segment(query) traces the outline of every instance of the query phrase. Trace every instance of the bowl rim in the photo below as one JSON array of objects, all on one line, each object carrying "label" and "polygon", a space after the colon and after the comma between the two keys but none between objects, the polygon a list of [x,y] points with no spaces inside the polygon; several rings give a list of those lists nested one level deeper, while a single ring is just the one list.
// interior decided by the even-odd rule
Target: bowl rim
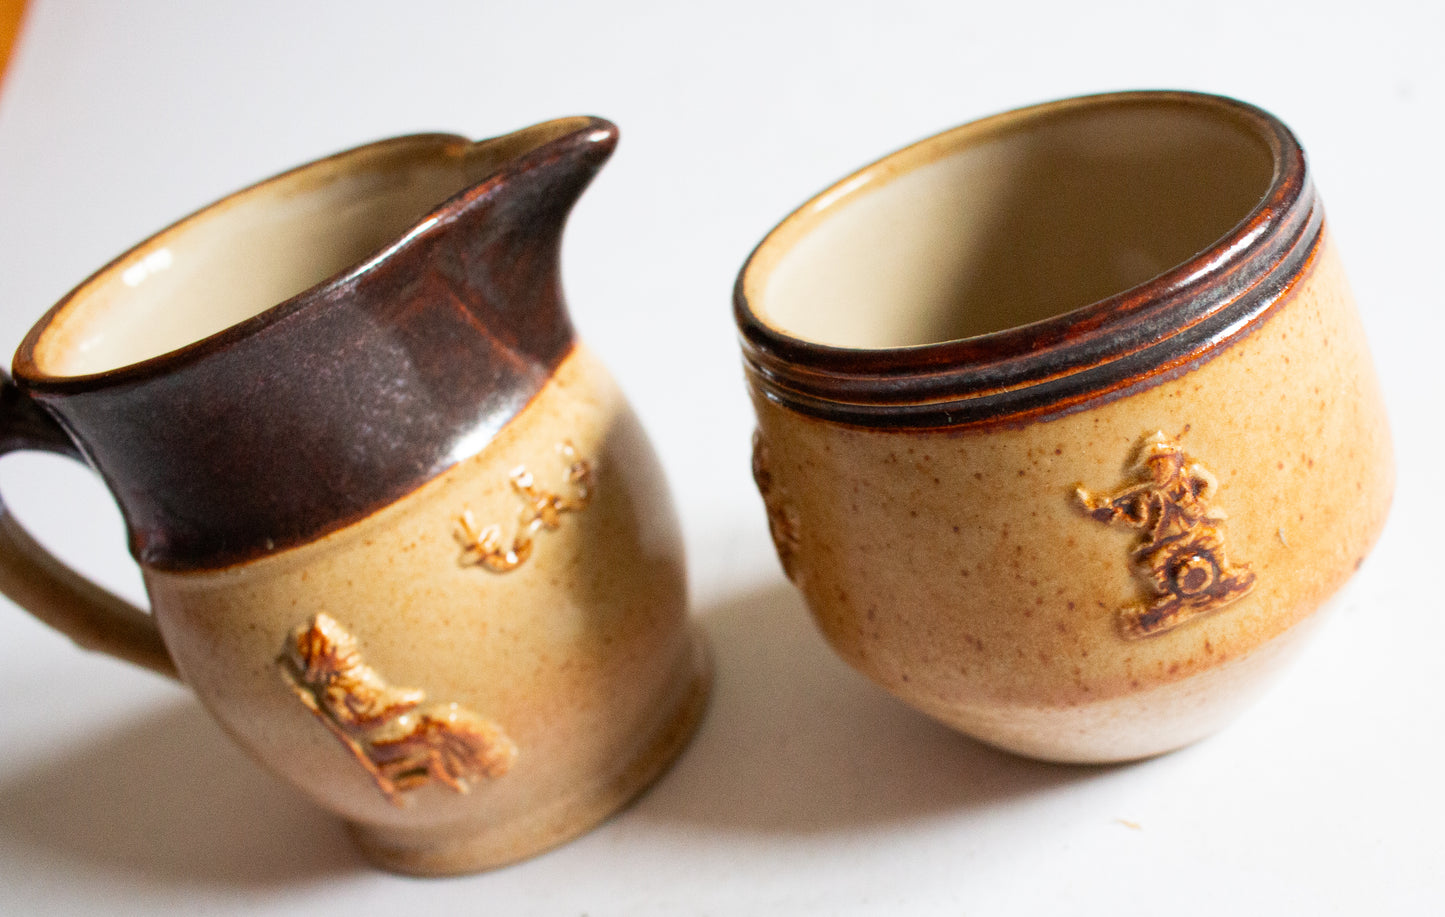
[{"label": "bowl rim", "polygon": [[[743,264],[734,287],[733,304],[747,373],[760,397],[806,414],[857,426],[901,428],[1021,424],[1074,411],[1176,378],[1249,334],[1305,271],[1322,239],[1323,215],[1299,141],[1279,119],[1255,106],[1223,96],[1176,90],[1145,90],[1075,97],[1016,109],[954,127],[897,150],[841,179],[794,210],[766,235]],[[1197,255],[1132,288],[1050,318],[980,335],[930,344],[880,348],[841,347],[798,338],[770,324],[754,310],[747,296],[756,270],[835,205],[881,172],[909,172],[968,146],[1069,112],[1164,104],[1234,119],[1250,129],[1268,146],[1274,165],[1269,185],[1255,207],[1229,231]]]}]

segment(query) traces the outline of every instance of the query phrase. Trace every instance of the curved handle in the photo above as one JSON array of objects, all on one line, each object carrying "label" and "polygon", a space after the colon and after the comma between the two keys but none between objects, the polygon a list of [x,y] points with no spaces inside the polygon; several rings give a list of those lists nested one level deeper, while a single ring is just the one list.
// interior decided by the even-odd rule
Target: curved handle
[{"label": "curved handle", "polygon": [[[180,679],[152,616],[73,572],[39,544],[23,529],[0,499],[0,590],[18,605],[86,649],[104,652],[172,678]],[[47,451],[81,460],[81,453],[64,429],[6,376],[0,372],[0,455],[24,449]]]}]

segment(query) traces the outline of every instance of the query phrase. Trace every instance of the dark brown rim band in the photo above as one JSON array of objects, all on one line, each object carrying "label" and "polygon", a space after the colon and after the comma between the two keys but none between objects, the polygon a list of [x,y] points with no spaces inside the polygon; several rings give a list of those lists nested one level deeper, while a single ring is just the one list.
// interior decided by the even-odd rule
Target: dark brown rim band
[{"label": "dark brown rim band", "polygon": [[[562,229],[573,205],[611,154],[618,130],[608,121],[585,117],[561,120],[477,144],[440,134],[381,142],[285,173],[199,212],[213,213],[250,194],[337,167],[357,168],[389,153],[457,156],[496,143],[497,165],[356,265],[264,312],[176,350],[101,373],[52,375],[36,359],[37,342],[90,285],[104,282],[124,259],[87,281],[33,329],[15,358],[15,389],[6,396],[36,411],[8,411],[16,445],[78,453],[102,475],[124,513],[134,556],[147,567],[173,571],[223,568],[307,543],[373,514],[480,451],[539,394],[576,345],[561,286],[559,259]],[[190,225],[194,215],[142,245],[155,245]],[[173,309],[206,308],[204,297],[167,304]],[[35,432],[32,419],[52,416],[56,426]]]},{"label": "dark brown rim band", "polygon": [[196,361],[281,322],[314,300],[346,293],[362,277],[402,245],[438,233],[477,201],[495,193],[498,185],[544,161],[568,154],[589,127],[613,134],[606,144],[608,154],[616,142],[616,127],[601,117],[577,116],[537,127],[569,124],[577,130],[570,134],[539,145],[487,179],[448,197],[416,220],[411,231],[364,257],[339,272],[250,317],[174,350],[99,372],[55,375],[39,368],[35,350],[56,319],[77,300],[108,281],[140,253],[156,247],[200,221],[241,202],[294,185],[303,186],[316,175],[358,165],[441,155],[458,156],[483,142],[457,134],[437,132],[400,135],[357,146],[296,166],[244,187],[195,210],[118,255],[70,291],[31,327],[13,355],[12,375],[32,391],[62,393],[79,392],[156,377]]},{"label": "dark brown rim band", "polygon": [[947,132],[985,132],[1007,119],[1038,117],[1078,108],[1168,102],[1225,110],[1252,126],[1270,149],[1275,167],[1267,193],[1245,219],[1203,253],[1136,287],[1054,318],[976,337],[914,347],[859,349],[817,344],[782,333],[759,319],[744,294],[749,271],[785,228],[809,216],[820,202],[868,171],[919,145],[909,146],[853,174],[799,208],[762,241],[744,265],[734,290],[734,308],[749,376],[761,396],[808,415],[865,427],[926,428],[1015,424],[1057,416],[1164,382],[1204,361],[1251,330],[1305,270],[1322,237],[1323,216],[1299,142],[1278,119],[1253,106],[1223,97],[1183,92],[1131,92],[1077,98],[1004,113]]}]

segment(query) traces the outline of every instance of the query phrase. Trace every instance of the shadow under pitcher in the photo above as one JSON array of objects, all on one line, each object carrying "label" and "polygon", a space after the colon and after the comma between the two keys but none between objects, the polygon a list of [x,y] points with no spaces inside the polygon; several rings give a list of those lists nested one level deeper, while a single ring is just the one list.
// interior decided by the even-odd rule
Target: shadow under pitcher
[{"label": "shadow under pitcher", "polygon": [[740,272],[734,306],[758,422],[753,466],[778,554],[827,639],[848,662],[901,699],[970,735],[1023,755],[1065,762],[1118,762],[1172,750],[1217,730],[1258,692],[1371,550],[1387,515],[1394,479],[1389,431],[1363,331],[1296,137],[1272,115],[1232,99],[1182,92],[1133,92],[1064,100],[987,118],[918,142],[863,169],[801,206],[766,237]]}]

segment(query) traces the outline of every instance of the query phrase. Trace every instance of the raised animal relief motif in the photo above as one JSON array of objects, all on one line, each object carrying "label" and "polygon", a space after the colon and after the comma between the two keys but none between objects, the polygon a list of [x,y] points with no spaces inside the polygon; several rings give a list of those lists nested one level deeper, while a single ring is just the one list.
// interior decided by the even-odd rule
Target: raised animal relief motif
[{"label": "raised animal relief motif", "polygon": [[1135,481],[1111,493],[1099,494],[1077,487],[1074,497],[1080,508],[1096,521],[1140,530],[1140,537],[1130,555],[1135,573],[1150,592],[1147,600],[1120,610],[1121,629],[1126,637],[1139,638],[1162,633],[1204,613],[1215,611],[1246,596],[1254,587],[1255,575],[1246,564],[1231,564],[1227,558],[1221,525],[1227,516],[1209,504],[1219,486],[1213,475],[1199,463],[1191,460],[1177,441],[1157,432],[1142,441],[1134,461]]},{"label": "raised animal relief motif", "polygon": [[466,793],[474,780],[500,777],[510,769],[518,751],[513,743],[496,725],[451,702],[421,706],[426,699],[422,690],[392,686],[361,659],[355,638],[330,616],[320,614],[291,633],[277,662],[284,679],[301,702],[315,715],[366,769],[381,792],[395,805],[405,805],[401,794],[434,780],[458,793]]},{"label": "raised animal relief motif", "polygon": [[796,558],[799,545],[799,521],[795,510],[786,498],[781,488],[777,486],[770,469],[770,451],[760,430],[755,430],[753,440],[752,472],[755,482],[764,502],[771,536],[778,556],[786,576],[794,582],[798,581]]},{"label": "raised animal relief motif", "polygon": [[593,469],[588,461],[579,457],[569,441],[556,447],[566,467],[565,481],[572,491],[569,497],[539,487],[530,471],[523,467],[516,468],[511,475],[511,485],[522,501],[516,531],[509,546],[505,545],[501,526],[494,523],[479,531],[470,510],[464,511],[457,521],[456,537],[462,548],[460,564],[477,565],[498,573],[515,569],[531,556],[536,536],[543,530],[556,530],[561,526],[561,514],[583,510],[589,504],[593,494]]}]

